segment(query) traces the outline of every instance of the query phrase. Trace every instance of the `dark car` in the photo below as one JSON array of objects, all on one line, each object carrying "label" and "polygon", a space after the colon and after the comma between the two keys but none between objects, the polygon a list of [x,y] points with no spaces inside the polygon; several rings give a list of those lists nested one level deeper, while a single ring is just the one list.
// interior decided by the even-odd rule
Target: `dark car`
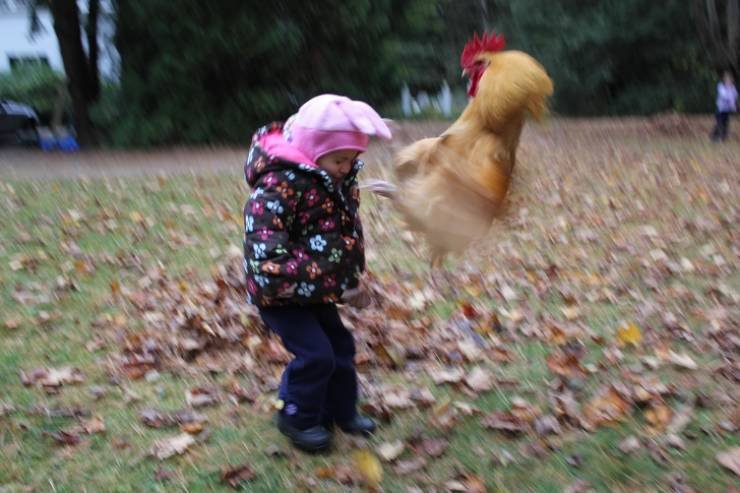
[{"label": "dark car", "polygon": [[34,109],[27,105],[13,101],[2,99],[0,102],[0,142],[6,143],[29,144],[37,144],[39,139],[38,132],[39,119]]}]

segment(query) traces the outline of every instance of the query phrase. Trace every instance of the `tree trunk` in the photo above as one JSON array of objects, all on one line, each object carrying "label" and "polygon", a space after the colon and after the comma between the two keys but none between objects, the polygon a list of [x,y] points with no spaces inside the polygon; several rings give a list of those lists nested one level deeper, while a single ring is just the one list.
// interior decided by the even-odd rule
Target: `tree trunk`
[{"label": "tree trunk", "polygon": [[68,82],[68,86],[72,102],[73,117],[78,139],[81,146],[88,146],[95,143],[94,131],[90,120],[88,104],[93,100],[90,84],[89,65],[82,44],[78,8],[75,0],[52,0],[50,4],[55,32],[59,43],[62,58]]},{"label": "tree trunk", "polygon": [[737,75],[740,70],[740,0],[725,0],[720,4],[724,7],[718,7],[716,0],[693,0],[693,12],[699,35],[708,52],[713,64],[718,69],[724,69],[731,68]]},{"label": "tree trunk", "polygon": [[730,63],[736,75],[740,76],[740,0],[728,0],[726,16],[727,22],[727,41],[728,51],[730,55]]},{"label": "tree trunk", "polygon": [[98,39],[98,27],[100,4],[100,0],[89,0],[88,14],[86,25],[86,29],[88,52],[88,75],[90,87],[90,91],[89,95],[92,99],[88,102],[93,102],[98,99],[100,92],[100,83],[98,67],[99,54]]}]

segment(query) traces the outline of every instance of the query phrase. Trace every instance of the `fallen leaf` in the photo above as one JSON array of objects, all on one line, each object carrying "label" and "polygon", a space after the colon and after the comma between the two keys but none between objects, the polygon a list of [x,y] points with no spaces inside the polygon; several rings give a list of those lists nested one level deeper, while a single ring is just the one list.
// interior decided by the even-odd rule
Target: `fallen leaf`
[{"label": "fallen leaf", "polygon": [[512,406],[510,412],[511,415],[520,420],[527,423],[531,423],[541,414],[540,409],[518,396],[515,396],[511,398]]},{"label": "fallen leaf", "polygon": [[192,422],[184,423],[180,425],[180,430],[184,432],[192,435],[196,435],[202,432],[206,423],[199,421]]},{"label": "fallen leaf", "polygon": [[617,338],[621,346],[629,345],[636,346],[641,342],[642,338],[642,334],[639,328],[634,324],[631,323],[620,327],[617,330]]},{"label": "fallen leaf", "polygon": [[439,437],[429,437],[422,440],[418,446],[422,451],[433,458],[437,458],[444,454],[449,446],[449,440]]},{"label": "fallen leaf", "polygon": [[666,429],[667,433],[676,434],[681,433],[691,421],[693,414],[693,407],[689,405],[682,405],[678,407]]},{"label": "fallen leaf", "polygon": [[581,313],[580,308],[576,306],[567,306],[561,308],[561,311],[568,321],[572,321],[580,317]]},{"label": "fallen leaf", "polygon": [[465,384],[476,392],[483,392],[491,390],[494,385],[494,379],[492,374],[488,371],[478,366],[474,367],[465,378]]},{"label": "fallen leaf", "polygon": [[405,444],[400,440],[398,440],[391,442],[384,442],[377,447],[376,450],[379,456],[386,462],[392,462],[396,460],[403,452],[405,448]]},{"label": "fallen leaf", "polygon": [[331,479],[345,485],[352,485],[360,482],[361,479],[356,471],[348,465],[343,464],[332,466],[320,467],[315,470],[316,476],[320,479]]},{"label": "fallen leaf", "polygon": [[223,468],[220,475],[221,483],[225,484],[237,490],[244,482],[252,481],[256,476],[256,474],[249,465],[245,464],[240,466]]},{"label": "fallen leaf", "polygon": [[586,370],[581,366],[579,357],[575,354],[557,350],[546,357],[546,364],[550,370],[557,375],[570,378],[584,378],[586,375]]},{"label": "fallen leaf", "polygon": [[618,446],[621,452],[625,454],[629,454],[640,449],[641,445],[639,439],[633,435],[631,435],[620,442]]},{"label": "fallen leaf", "polygon": [[58,430],[58,431],[50,433],[50,436],[54,439],[57,444],[66,446],[70,446],[79,444],[81,440],[78,434],[71,432],[63,430]]},{"label": "fallen leaf", "polygon": [[543,436],[553,434],[560,434],[562,430],[558,421],[554,415],[546,415],[537,417],[534,421],[534,427],[539,436]]},{"label": "fallen leaf", "polygon": [[287,455],[285,451],[277,445],[275,444],[270,444],[264,451],[265,454],[271,457],[286,457]]},{"label": "fallen leaf", "polygon": [[155,471],[154,477],[156,481],[166,482],[172,479],[176,474],[170,469],[166,468],[160,464]]},{"label": "fallen leaf", "polygon": [[719,463],[721,465],[731,471],[736,475],[740,476],[740,447],[733,447],[717,454],[716,459]]},{"label": "fallen leaf", "polygon": [[494,411],[482,419],[481,423],[487,428],[515,435],[520,434],[528,430],[529,428],[527,424],[517,417],[507,412]]},{"label": "fallen leaf", "polygon": [[427,464],[427,460],[423,456],[419,456],[408,460],[402,461],[397,462],[394,467],[394,471],[397,475],[402,476],[415,472],[424,468]]},{"label": "fallen leaf", "polygon": [[413,403],[410,397],[409,391],[402,389],[395,389],[392,391],[383,394],[383,401],[389,408],[396,409],[407,409],[413,407]]},{"label": "fallen leaf", "polygon": [[110,285],[111,294],[115,297],[119,296],[121,293],[121,285],[119,281],[114,279],[110,282],[109,287]]},{"label": "fallen leaf", "polygon": [[214,405],[219,402],[219,400],[216,389],[213,388],[197,387],[186,392],[186,401],[189,406],[196,408]]},{"label": "fallen leaf", "polygon": [[356,469],[360,474],[365,484],[372,488],[377,488],[383,476],[383,470],[381,464],[372,452],[366,449],[353,451],[352,456],[353,462]]},{"label": "fallen leaf", "polygon": [[596,426],[604,423],[611,422],[621,419],[631,409],[631,403],[624,398],[612,385],[606,391],[602,391],[600,394],[587,403],[584,409],[584,416],[588,424],[592,426]]},{"label": "fallen leaf", "polygon": [[93,416],[91,419],[85,420],[80,424],[85,433],[89,434],[105,432],[106,428],[105,424],[102,418],[98,416]]},{"label": "fallen leaf", "polygon": [[584,480],[579,479],[569,485],[564,491],[564,493],[586,493],[590,491],[590,485]]},{"label": "fallen leaf", "polygon": [[458,341],[457,345],[460,352],[464,357],[466,361],[471,363],[477,361],[481,360],[483,353],[481,347],[474,340],[468,339],[464,339],[459,341]]},{"label": "fallen leaf", "polygon": [[684,353],[677,353],[671,350],[667,355],[667,360],[671,363],[681,368],[689,370],[694,370],[698,369],[698,365],[688,354]]},{"label": "fallen leaf", "polygon": [[478,475],[466,472],[459,474],[455,479],[445,483],[445,487],[449,492],[474,493],[486,493],[487,490],[484,482]]},{"label": "fallen leaf", "polygon": [[20,372],[20,378],[22,383],[26,386],[37,384],[47,388],[53,388],[62,386],[64,384],[76,384],[84,381],[84,376],[79,369],[70,367],[63,367],[61,368],[39,368],[32,370],[27,373],[23,371]]},{"label": "fallen leaf", "polygon": [[675,434],[668,434],[665,438],[665,443],[669,446],[681,450],[685,450],[686,448],[685,444],[683,440],[679,435]]},{"label": "fallen leaf", "polygon": [[150,450],[149,454],[161,460],[166,459],[174,455],[181,455],[192,445],[196,442],[195,438],[191,435],[187,433],[181,433],[179,435],[158,440],[154,444]]},{"label": "fallen leaf", "polygon": [[409,398],[415,403],[422,408],[431,406],[437,401],[432,392],[425,388],[423,389],[412,389],[409,394]]},{"label": "fallen leaf", "polygon": [[473,319],[478,317],[478,313],[474,306],[473,307],[470,303],[464,302],[465,303],[461,303],[461,307],[462,313],[464,317],[469,319]]},{"label": "fallen leaf", "polygon": [[672,417],[672,411],[668,406],[661,402],[654,402],[645,412],[645,418],[650,426],[653,433],[657,433],[665,429],[669,423]]},{"label": "fallen leaf", "polygon": [[431,372],[431,376],[435,384],[439,385],[444,383],[455,384],[459,383],[465,378],[465,373],[463,369],[459,368],[455,368],[453,369],[436,369]]},{"label": "fallen leaf", "polygon": [[172,416],[152,409],[146,409],[141,411],[139,415],[142,422],[147,426],[154,428],[160,428],[169,426],[173,426],[177,423]]}]

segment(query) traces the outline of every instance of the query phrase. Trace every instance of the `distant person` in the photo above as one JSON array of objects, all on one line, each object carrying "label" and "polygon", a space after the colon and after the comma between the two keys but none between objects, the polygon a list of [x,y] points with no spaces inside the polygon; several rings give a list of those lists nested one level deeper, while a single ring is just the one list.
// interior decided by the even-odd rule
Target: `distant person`
[{"label": "distant person", "polygon": [[724,72],[722,80],[717,84],[717,93],[716,104],[717,108],[716,117],[716,124],[710,136],[712,141],[725,141],[728,135],[729,125],[730,113],[737,111],[737,103],[738,93],[733,82],[733,78],[730,71]]},{"label": "distant person", "polygon": [[330,428],[334,425],[348,433],[369,434],[376,428],[373,420],[357,413],[358,388],[354,361],[355,347],[353,337],[341,321],[336,304],[346,303],[357,308],[365,307],[371,302],[361,278],[365,265],[364,244],[359,212],[358,173],[364,164],[357,157],[366,150],[370,136],[391,139],[391,132],[378,114],[366,103],[326,93],[309,100],[285,124],[273,123],[258,130],[254,135],[245,166],[246,179],[252,190],[245,206],[244,262],[249,301],[257,306],[265,324],[280,336],[286,349],[295,356],[284,371],[279,389],[280,409],[277,415],[277,427],[298,449],[316,451],[329,447],[331,440]]}]

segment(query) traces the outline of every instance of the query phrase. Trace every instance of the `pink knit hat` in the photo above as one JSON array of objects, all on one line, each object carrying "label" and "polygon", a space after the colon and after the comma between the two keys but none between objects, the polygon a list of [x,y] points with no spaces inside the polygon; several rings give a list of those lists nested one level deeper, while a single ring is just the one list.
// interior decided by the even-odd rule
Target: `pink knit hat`
[{"label": "pink knit hat", "polygon": [[309,99],[286,123],[284,129],[284,138],[314,162],[322,156],[333,151],[348,149],[364,152],[367,148],[370,136],[376,136],[386,139],[391,139],[391,133],[387,126],[374,109],[364,102],[352,100],[346,97],[330,94],[325,94]]}]

